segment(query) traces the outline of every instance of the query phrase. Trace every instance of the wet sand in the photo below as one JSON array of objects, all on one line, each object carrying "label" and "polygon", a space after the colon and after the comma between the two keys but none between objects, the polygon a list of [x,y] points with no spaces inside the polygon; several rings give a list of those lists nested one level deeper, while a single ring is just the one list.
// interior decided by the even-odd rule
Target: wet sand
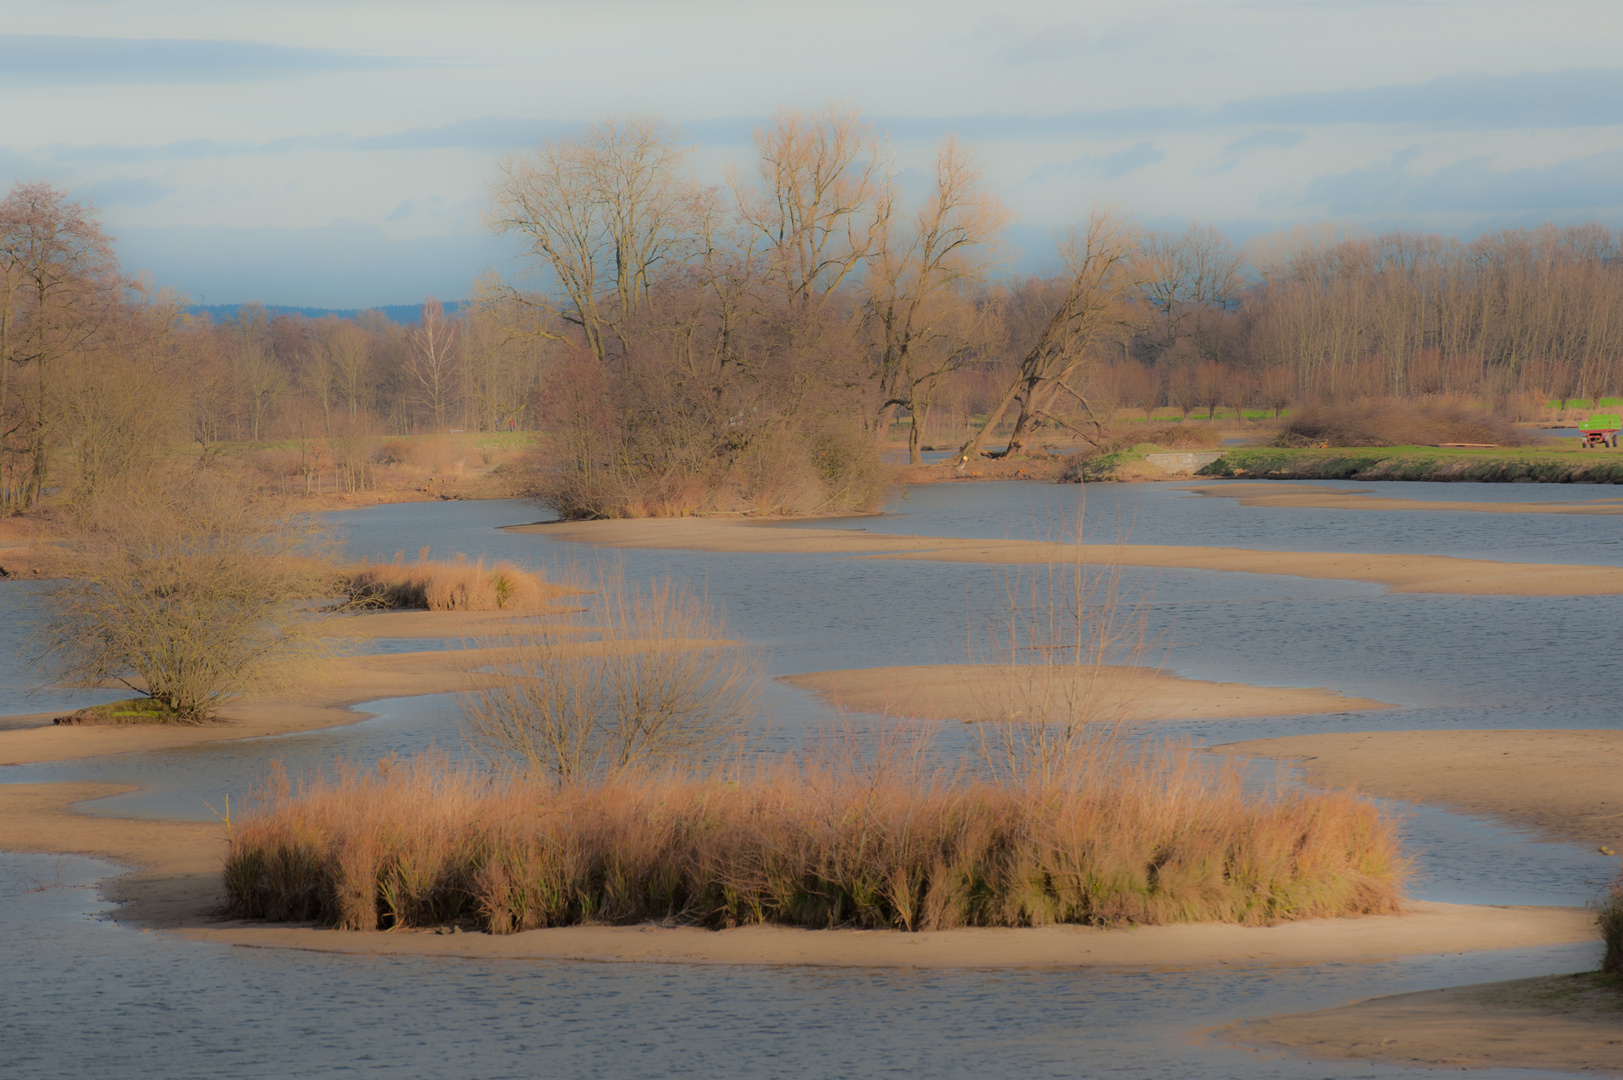
[{"label": "wet sand", "polygon": [[1276,508],[1303,508],[1360,510],[1449,511],[1481,513],[1582,515],[1623,515],[1623,498],[1605,498],[1580,502],[1542,503],[1433,501],[1372,495],[1373,489],[1338,488],[1320,485],[1286,485],[1275,482],[1234,481],[1207,485],[1189,485],[1183,489],[1204,496],[1235,498],[1244,506]]},{"label": "wet sand", "polygon": [[0,786],[0,850],[94,855],[138,868],[136,872],[107,882],[106,895],[125,904],[118,917],[137,926],[191,938],[242,945],[365,954],[737,964],[792,964],[842,967],[1025,968],[1303,963],[1371,959],[1484,949],[1547,946],[1592,940],[1593,921],[1582,908],[1505,907],[1412,903],[1403,915],[1310,920],[1259,928],[1206,924],[1104,930],[1076,927],[959,930],[920,933],[751,927],[719,931],[646,925],[571,927],[501,936],[425,931],[356,933],[296,926],[226,921],[222,915],[224,896],[218,868],[226,850],[226,825],[95,817],[73,811],[72,803],[130,790],[123,785],[78,783]]},{"label": "wet sand", "polygon": [[1602,985],[1596,976],[1552,976],[1541,978],[1419,992],[1374,999],[1334,1009],[1275,1017],[1222,1029],[1219,1036],[1227,1041],[1321,1059],[1380,1061],[1399,1065],[1465,1068],[1519,1068],[1623,1073],[1623,995],[1616,986]]},{"label": "wet sand", "polygon": [[510,527],[510,531],[542,533],[554,538],[609,547],[782,554],[838,554],[862,557],[1008,565],[1081,564],[1152,568],[1180,568],[1372,582],[1401,593],[1542,596],[1623,595],[1623,568],[1502,562],[1427,555],[1277,552],[1237,548],[1147,545],[1072,544],[1055,542],[898,536],[849,529],[833,530],[786,527],[776,522],[735,519],[641,519],[629,520],[545,523]]},{"label": "wet sand", "polygon": [[1552,839],[1623,849],[1623,730],[1504,730],[1500,731],[1405,731],[1317,734],[1239,742],[1212,748],[1217,752],[1295,759],[1309,782],[1330,787],[1356,786],[1359,790],[1381,796],[1443,805],[1470,813],[1488,815],[1512,825],[1532,829]]},{"label": "wet sand", "polygon": [[[928,665],[839,670],[779,677],[782,682],[811,691],[830,704],[860,712],[919,719],[972,721],[1004,718],[1022,701],[1053,692],[1043,685],[1049,678],[1062,685],[1068,676],[1036,667],[966,665]],[[1209,719],[1333,713],[1390,708],[1390,703],[1342,695],[1327,689],[1280,688],[1193,680],[1148,668],[1119,666],[1105,669],[1089,688],[1089,696],[1103,717],[1128,721]]]}]

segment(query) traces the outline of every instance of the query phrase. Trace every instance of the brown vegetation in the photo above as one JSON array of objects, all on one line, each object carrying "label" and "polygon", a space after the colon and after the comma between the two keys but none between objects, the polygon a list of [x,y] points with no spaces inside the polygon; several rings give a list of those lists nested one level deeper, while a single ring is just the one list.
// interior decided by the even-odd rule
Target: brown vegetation
[{"label": "brown vegetation", "polygon": [[1597,920],[1605,945],[1605,951],[1600,970],[1607,974],[1623,976],[1623,877],[1612,884],[1598,906]]},{"label": "brown vegetation", "polygon": [[537,608],[559,591],[548,586],[543,575],[504,561],[487,567],[482,559],[469,563],[463,555],[450,562],[428,561],[421,553],[416,563],[406,564],[398,553],[394,562],[362,566],[347,572],[347,591],[351,601],[363,606],[448,611],[524,610]]},{"label": "brown vegetation", "polygon": [[1122,747],[1078,758],[1048,786],[998,784],[929,765],[925,747],[839,744],[795,759],[711,776],[677,773],[625,774],[585,787],[491,780],[433,758],[384,762],[370,775],[352,770],[293,789],[282,779],[235,828],[225,873],[232,914],[247,919],[310,920],[356,931],[467,922],[496,934],[585,922],[619,923],[664,919],[715,927],[768,922],[810,927],[859,926],[915,930],[952,927],[1222,921],[1249,924],[1396,910],[1404,871],[1392,825],[1372,805],[1347,795],[1245,792],[1238,770],[1202,763],[1187,751]]},{"label": "brown vegetation", "polygon": [[654,762],[700,765],[753,717],[765,675],[759,649],[728,638],[724,619],[707,597],[665,579],[642,589],[629,586],[618,564],[598,566],[590,576],[576,572],[572,591],[580,595],[582,606],[513,628],[501,638],[483,643],[499,658],[487,669],[491,678],[464,695],[465,732],[471,742],[503,767],[530,776],[578,783]]},{"label": "brown vegetation", "polygon": [[1374,446],[1434,445],[1450,443],[1508,446],[1529,445],[1541,441],[1539,437],[1512,426],[1502,418],[1462,400],[1404,400],[1387,398],[1315,405],[1295,413],[1281,421],[1274,445],[1292,447],[1319,445],[1347,447]]}]

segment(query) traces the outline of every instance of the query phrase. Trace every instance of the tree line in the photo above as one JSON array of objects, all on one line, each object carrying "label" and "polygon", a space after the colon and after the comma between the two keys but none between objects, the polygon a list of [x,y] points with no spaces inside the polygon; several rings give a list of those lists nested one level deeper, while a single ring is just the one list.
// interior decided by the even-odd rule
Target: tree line
[{"label": "tree line", "polygon": [[370,312],[353,319],[271,316],[254,304],[220,324],[190,315],[182,298],[125,276],[92,212],[46,184],[20,184],[0,205],[0,499],[7,512],[36,504],[61,466],[67,487],[93,488],[148,469],[160,447],[188,440],[205,456],[221,442],[512,428],[545,430],[540,489],[566,513],[583,515],[743,511],[820,512],[867,506],[881,489],[877,446],[899,434],[916,462],[927,444],[950,445],[960,463],[985,452],[1018,454],[1035,440],[1098,440],[1126,415],[1170,409],[1186,418],[1223,409],[1279,411],[1310,400],[1451,395],[1512,411],[1623,392],[1623,238],[1601,225],[1502,230],[1471,241],[1401,231],[1372,237],[1329,226],[1294,227],[1240,247],[1209,225],[1158,233],[1107,207],[1060,235],[1047,272],[1011,275],[1004,233],[1011,215],[986,185],[973,150],[949,135],[926,170],[902,170],[889,140],[851,108],[781,111],[755,134],[755,166],[706,185],[690,169],[694,148],[673,125],[645,117],[605,120],[497,162],[488,219],[493,230],[522,240],[528,272],[479,280],[458,319],[429,300],[418,325],[404,328]]}]

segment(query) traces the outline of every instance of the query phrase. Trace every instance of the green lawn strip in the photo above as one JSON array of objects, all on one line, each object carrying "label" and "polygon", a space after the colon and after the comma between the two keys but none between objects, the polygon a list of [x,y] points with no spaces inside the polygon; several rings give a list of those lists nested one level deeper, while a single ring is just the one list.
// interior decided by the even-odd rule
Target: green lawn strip
[{"label": "green lawn strip", "polygon": [[1249,477],[1279,479],[1323,479],[1500,482],[1623,483],[1623,455],[1599,450],[1561,449],[1397,447],[1314,448],[1235,448],[1197,474],[1215,477]]}]

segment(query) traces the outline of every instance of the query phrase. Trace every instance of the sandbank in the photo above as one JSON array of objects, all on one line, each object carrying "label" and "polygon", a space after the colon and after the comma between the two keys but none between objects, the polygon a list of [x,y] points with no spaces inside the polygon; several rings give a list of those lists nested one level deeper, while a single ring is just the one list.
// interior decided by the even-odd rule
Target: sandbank
[{"label": "sandbank", "polygon": [[299,926],[225,921],[219,868],[227,849],[225,824],[124,819],[74,813],[73,803],[131,790],[119,784],[74,783],[0,785],[0,850],[92,855],[139,868],[106,884],[108,898],[125,902],[119,920],[189,938],[244,945],[360,954],[737,964],[790,964],[847,967],[1012,968],[1257,965],[1343,961],[1488,949],[1546,946],[1594,940],[1591,914],[1576,908],[1471,906],[1413,902],[1403,915],[1307,920],[1268,927],[1198,924],[1104,930],[1069,926],[1020,929],[971,929],[917,933],[845,930],[819,931],[757,926],[724,931],[650,925],[571,927],[500,936],[477,933],[439,934],[429,931],[356,933]]},{"label": "sandbank", "polygon": [[1238,499],[1241,505],[1257,507],[1403,511],[1448,511],[1478,513],[1583,515],[1623,515],[1623,499],[1615,498],[1557,503],[1482,502],[1423,500],[1373,495],[1371,489],[1353,489],[1314,485],[1292,485],[1263,481],[1230,481],[1203,485],[1189,485],[1183,489],[1200,495]]},{"label": "sandbank", "polygon": [[1273,1017],[1222,1029],[1219,1035],[1227,1041],[1319,1059],[1382,1061],[1395,1064],[1468,1068],[1518,1068],[1623,1073],[1623,991],[1594,975],[1565,975],[1427,991],[1384,997],[1322,1011]]},{"label": "sandbank", "polygon": [[[958,664],[905,666],[839,670],[784,676],[779,681],[811,691],[830,704],[856,711],[922,719],[971,721],[1006,718],[1011,702],[1017,705],[1024,695],[1041,697],[1045,679],[1065,679],[1064,673],[1051,673],[1039,667]],[[1103,715],[1124,720],[1190,720],[1332,713],[1390,708],[1390,703],[1342,695],[1324,688],[1300,689],[1193,680],[1145,667],[1117,666],[1103,669],[1089,693]]]},{"label": "sandbank", "polygon": [[856,530],[787,527],[778,522],[737,519],[636,519],[580,522],[555,522],[509,527],[511,531],[540,533],[558,539],[609,547],[777,554],[828,554],[963,563],[1030,565],[1073,563],[1150,568],[1178,568],[1372,582],[1399,593],[1541,596],[1623,595],[1623,567],[1515,563],[1434,555],[1280,552],[1238,548],[1124,544],[1074,544],[1057,542],[902,536]]},{"label": "sandbank", "polygon": [[1438,804],[1534,830],[1550,839],[1623,848],[1623,730],[1475,730],[1471,731],[1403,731],[1314,734],[1229,743],[1211,749],[1217,752],[1295,759],[1310,782],[1329,787],[1355,786],[1368,794]]}]

